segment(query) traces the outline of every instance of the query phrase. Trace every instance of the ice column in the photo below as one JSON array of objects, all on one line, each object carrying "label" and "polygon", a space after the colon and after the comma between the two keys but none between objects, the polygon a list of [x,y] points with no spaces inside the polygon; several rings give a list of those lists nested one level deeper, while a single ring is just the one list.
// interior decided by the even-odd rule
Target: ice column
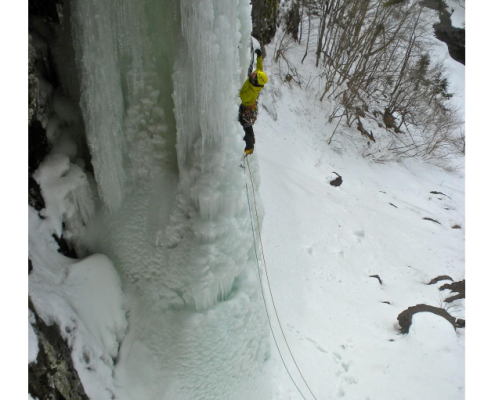
[{"label": "ice column", "polygon": [[81,106],[96,179],[100,195],[107,207],[113,211],[117,209],[122,201],[125,178],[123,159],[126,150],[123,130],[124,114],[125,109],[122,76],[127,75],[122,62],[125,57],[131,60],[133,72],[131,82],[127,84],[130,90],[135,90],[139,86],[141,65],[141,52],[143,47],[140,42],[139,25],[139,3],[131,0],[79,0],[71,3],[72,22],[75,52],[81,81]]},{"label": "ice column", "polygon": [[[238,167],[243,149],[242,130],[237,122],[238,91],[240,87],[239,49],[248,39],[241,37],[240,26],[239,12],[248,10],[247,1],[242,1],[243,6],[233,0],[207,0],[199,2],[192,0],[181,0],[181,24],[184,41],[179,58],[176,62],[173,76],[175,113],[177,125],[177,147],[180,182],[179,212],[186,215],[189,233],[180,235],[184,238],[170,254],[169,259],[172,268],[180,268],[183,275],[187,274],[184,298],[200,309],[210,306],[230,292],[234,278],[245,268],[250,241],[248,228],[247,207],[242,170]],[[243,19],[249,18],[249,12]]]}]

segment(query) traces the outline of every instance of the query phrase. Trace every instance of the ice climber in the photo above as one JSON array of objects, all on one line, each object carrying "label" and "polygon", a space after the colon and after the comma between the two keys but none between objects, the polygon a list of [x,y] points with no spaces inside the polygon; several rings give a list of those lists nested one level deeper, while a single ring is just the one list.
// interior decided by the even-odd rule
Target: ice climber
[{"label": "ice climber", "polygon": [[256,69],[250,74],[240,90],[239,96],[242,102],[239,108],[239,121],[244,130],[245,134],[243,139],[246,143],[245,150],[245,155],[253,153],[255,140],[254,133],[252,125],[256,122],[257,114],[258,114],[257,101],[259,93],[267,82],[268,78],[265,72],[263,72],[263,65],[260,49],[256,49],[255,52],[257,56]]}]

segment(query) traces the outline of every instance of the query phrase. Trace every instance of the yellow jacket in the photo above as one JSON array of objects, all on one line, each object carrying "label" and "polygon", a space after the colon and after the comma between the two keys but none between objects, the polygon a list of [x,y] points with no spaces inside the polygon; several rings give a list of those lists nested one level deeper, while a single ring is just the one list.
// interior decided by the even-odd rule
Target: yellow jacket
[{"label": "yellow jacket", "polygon": [[[243,85],[240,91],[239,96],[244,106],[250,106],[256,103],[259,93],[263,87],[253,86],[250,82],[249,76]],[[257,57],[256,70],[254,71],[263,71],[262,57]]]}]

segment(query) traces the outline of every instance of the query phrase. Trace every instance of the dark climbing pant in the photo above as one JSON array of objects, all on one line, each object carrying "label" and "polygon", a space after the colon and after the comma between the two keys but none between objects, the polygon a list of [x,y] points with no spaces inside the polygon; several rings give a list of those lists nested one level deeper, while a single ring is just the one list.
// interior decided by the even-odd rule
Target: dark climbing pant
[{"label": "dark climbing pant", "polygon": [[255,139],[254,134],[254,132],[252,126],[243,126],[243,127],[245,134],[243,138],[243,139],[246,143],[245,150],[249,150],[254,148]]},{"label": "dark climbing pant", "polygon": [[243,117],[245,115],[244,112],[244,107],[241,103],[239,110],[239,117],[238,119],[245,132],[243,139],[246,143],[245,150],[250,150],[254,148],[255,140],[253,128],[251,123],[247,122]]}]

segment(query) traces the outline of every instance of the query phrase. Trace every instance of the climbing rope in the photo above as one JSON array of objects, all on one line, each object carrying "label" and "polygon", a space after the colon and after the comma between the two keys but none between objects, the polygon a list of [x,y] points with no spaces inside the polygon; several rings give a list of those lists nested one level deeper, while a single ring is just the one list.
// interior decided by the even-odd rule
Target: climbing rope
[{"label": "climbing rope", "polygon": [[[260,229],[254,185],[251,171],[248,159],[248,157],[244,157],[248,167],[253,195],[253,200],[257,223],[257,228],[260,242],[264,268],[266,274],[270,296],[277,320],[285,342],[296,367],[306,386],[315,400],[317,399],[303,375],[298,365],[292,352],[283,329],[275,304],[267,269]],[[264,294],[261,275],[259,268],[257,268],[260,282],[261,290],[270,329],[282,362],[289,376],[302,397],[306,400],[306,398],[303,394],[294,380],[285,362],[276,339],[270,319],[266,301]],[[256,248],[256,241],[253,223],[253,219],[249,197],[248,186],[246,182],[246,191],[251,222],[253,236],[255,255],[257,260],[257,264],[260,265]]]}]

